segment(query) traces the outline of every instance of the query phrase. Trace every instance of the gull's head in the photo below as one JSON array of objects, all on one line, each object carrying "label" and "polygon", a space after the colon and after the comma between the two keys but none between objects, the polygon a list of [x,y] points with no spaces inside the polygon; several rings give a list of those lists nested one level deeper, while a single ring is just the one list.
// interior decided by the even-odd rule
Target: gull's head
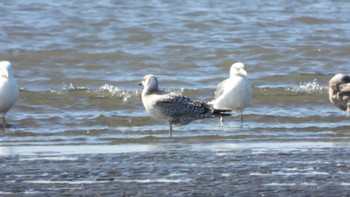
[{"label": "gull's head", "polygon": [[145,91],[147,92],[151,92],[159,90],[158,89],[158,80],[154,75],[150,74],[146,75],[145,75],[143,79],[139,84],[141,87],[141,85],[143,86]]},{"label": "gull's head", "polygon": [[236,76],[247,76],[247,72],[244,70],[244,66],[245,66],[243,63],[239,62],[235,63],[231,66],[230,72],[230,75],[231,77]]},{"label": "gull's head", "polygon": [[339,85],[346,84],[346,83],[350,83],[350,76],[345,74],[338,74],[336,75],[332,78],[331,78],[329,82],[329,86],[333,91],[337,91],[339,89]]},{"label": "gull's head", "polygon": [[0,61],[0,77],[3,78],[8,79],[8,78],[13,76],[12,72],[11,63],[8,61]]}]

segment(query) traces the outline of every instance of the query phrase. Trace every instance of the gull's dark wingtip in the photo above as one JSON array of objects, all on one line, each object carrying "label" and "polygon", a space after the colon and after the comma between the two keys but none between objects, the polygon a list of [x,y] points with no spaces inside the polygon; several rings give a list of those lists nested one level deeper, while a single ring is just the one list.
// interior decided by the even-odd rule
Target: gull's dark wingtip
[{"label": "gull's dark wingtip", "polygon": [[233,111],[232,110],[228,110],[218,109],[214,109],[214,110],[213,114],[223,116],[231,116],[231,113],[229,113]]}]

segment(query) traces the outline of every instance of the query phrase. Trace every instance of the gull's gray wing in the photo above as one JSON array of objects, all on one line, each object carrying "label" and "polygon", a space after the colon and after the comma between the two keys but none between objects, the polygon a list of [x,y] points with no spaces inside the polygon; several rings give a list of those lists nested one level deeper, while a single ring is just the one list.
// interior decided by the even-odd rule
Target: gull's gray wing
[{"label": "gull's gray wing", "polygon": [[221,96],[224,92],[225,88],[224,88],[226,83],[227,83],[229,79],[226,79],[224,80],[217,85],[217,88],[215,92],[214,100]]}]

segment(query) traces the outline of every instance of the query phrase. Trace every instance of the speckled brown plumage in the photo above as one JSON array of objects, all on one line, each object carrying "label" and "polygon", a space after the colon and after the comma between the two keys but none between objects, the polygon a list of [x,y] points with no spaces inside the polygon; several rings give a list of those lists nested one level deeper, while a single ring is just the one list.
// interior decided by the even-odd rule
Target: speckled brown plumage
[{"label": "speckled brown plumage", "polygon": [[329,82],[329,98],[331,103],[340,109],[347,112],[348,116],[350,112],[350,76],[345,74],[336,74]]},{"label": "speckled brown plumage", "polygon": [[158,89],[158,79],[153,75],[146,75],[140,84],[144,86],[142,94],[142,101],[145,108],[152,118],[169,123],[169,135],[172,136],[172,124],[189,124],[191,121],[204,118],[211,118],[221,116],[230,115],[223,113],[231,110],[218,110],[213,108],[212,105],[202,102],[193,101],[189,98],[183,95],[174,93],[168,93],[164,91]]}]

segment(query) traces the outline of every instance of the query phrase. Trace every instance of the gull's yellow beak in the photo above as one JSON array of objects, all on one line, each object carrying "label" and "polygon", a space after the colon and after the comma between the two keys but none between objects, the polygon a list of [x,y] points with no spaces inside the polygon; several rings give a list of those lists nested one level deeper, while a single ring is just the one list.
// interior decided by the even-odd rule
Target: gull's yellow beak
[{"label": "gull's yellow beak", "polygon": [[7,70],[3,70],[5,71],[1,72],[1,76],[5,78],[8,78],[9,76],[8,71]]}]

